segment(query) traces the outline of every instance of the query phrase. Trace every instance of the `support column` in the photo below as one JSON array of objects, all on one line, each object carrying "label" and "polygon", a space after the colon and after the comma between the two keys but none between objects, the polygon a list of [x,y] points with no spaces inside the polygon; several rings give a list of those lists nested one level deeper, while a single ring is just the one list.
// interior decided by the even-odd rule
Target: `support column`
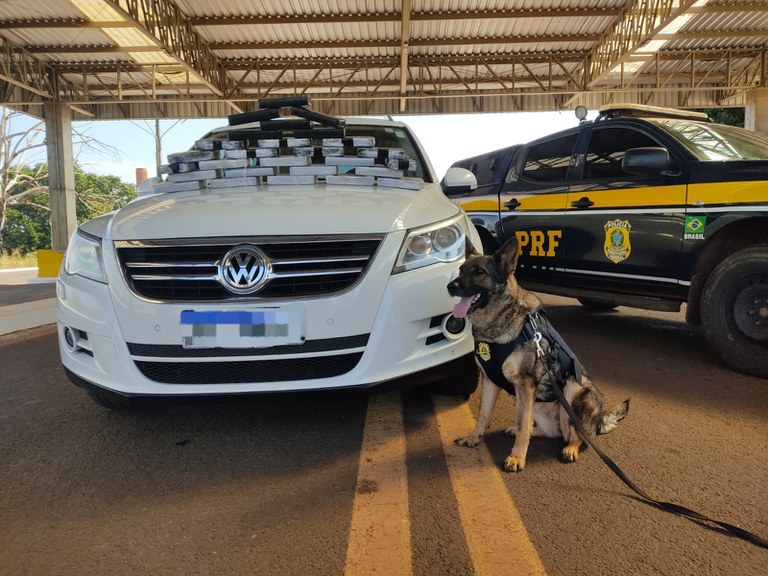
[{"label": "support column", "polygon": [[746,96],[745,119],[745,128],[759,132],[768,133],[768,88],[764,87],[754,89],[749,91]]},{"label": "support column", "polygon": [[72,131],[71,127],[72,117],[72,110],[67,105],[55,102],[45,104],[44,109],[46,129],[49,192],[50,196],[51,217],[52,247],[54,251],[64,251],[68,244],[69,238],[76,228],[74,161],[73,156]]}]

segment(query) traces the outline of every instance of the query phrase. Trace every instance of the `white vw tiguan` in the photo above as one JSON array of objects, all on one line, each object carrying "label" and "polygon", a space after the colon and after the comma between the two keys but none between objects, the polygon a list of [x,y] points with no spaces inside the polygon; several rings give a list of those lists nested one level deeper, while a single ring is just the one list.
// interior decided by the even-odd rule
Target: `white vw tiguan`
[{"label": "white vw tiguan", "polygon": [[[434,382],[468,396],[476,387],[470,328],[450,315],[455,301],[445,290],[463,260],[467,236],[475,246],[482,246],[464,212],[446,197],[421,146],[405,124],[389,121],[341,119],[320,115],[293,98],[261,102],[260,110],[230,119],[230,125],[204,136],[192,150],[169,156],[165,179],[122,209],[82,224],[71,238],[58,281],[58,330],[61,358],[68,377],[100,403],[113,408],[128,407],[136,397],[207,395],[365,387],[413,376],[423,383]],[[474,186],[474,178],[468,171],[450,169],[442,187]]]}]

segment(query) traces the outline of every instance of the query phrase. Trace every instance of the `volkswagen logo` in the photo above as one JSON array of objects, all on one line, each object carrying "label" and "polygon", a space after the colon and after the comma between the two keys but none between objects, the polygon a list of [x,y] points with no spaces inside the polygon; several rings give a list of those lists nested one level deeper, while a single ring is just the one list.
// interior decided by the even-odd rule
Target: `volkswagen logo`
[{"label": "volkswagen logo", "polygon": [[225,256],[219,265],[218,275],[220,281],[228,291],[239,295],[252,294],[264,285],[269,278],[271,265],[265,254],[256,247],[248,245],[240,245],[231,249]]}]

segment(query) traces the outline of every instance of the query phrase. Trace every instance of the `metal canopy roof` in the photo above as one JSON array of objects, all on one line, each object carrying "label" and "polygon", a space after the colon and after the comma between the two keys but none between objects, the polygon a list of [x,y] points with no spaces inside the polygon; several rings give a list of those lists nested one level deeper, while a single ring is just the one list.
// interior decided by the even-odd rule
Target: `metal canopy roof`
[{"label": "metal canopy roof", "polygon": [[617,101],[683,108],[743,105],[746,91],[768,84],[768,0],[737,2],[730,0],[324,0],[217,1],[206,0],[15,0],[0,2],[0,103],[40,116],[44,101],[70,102],[77,118],[215,117],[254,108],[256,99],[272,95],[308,94],[316,110],[343,115],[420,114],[454,112],[556,110],[583,104],[590,108]]}]

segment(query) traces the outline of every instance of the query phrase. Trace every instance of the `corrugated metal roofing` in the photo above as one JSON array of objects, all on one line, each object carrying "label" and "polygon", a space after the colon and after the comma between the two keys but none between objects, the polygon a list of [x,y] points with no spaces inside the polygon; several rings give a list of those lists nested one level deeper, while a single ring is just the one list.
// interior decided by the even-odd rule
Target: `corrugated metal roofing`
[{"label": "corrugated metal roofing", "polygon": [[203,102],[208,109],[243,110],[253,107],[256,99],[271,95],[305,93],[312,96],[316,108],[344,114],[424,113],[514,109],[560,109],[621,99],[648,104],[682,106],[740,105],[749,88],[768,85],[768,0],[737,3],[727,0],[480,0],[275,0],[264,2],[241,0],[157,0],[146,4],[121,0],[26,0],[22,2],[0,2],[0,41],[5,47],[5,72],[0,72],[0,84],[7,83],[4,104],[28,106],[49,97],[50,83],[29,71],[40,61],[63,80],[58,97],[72,102],[78,112],[98,117],[197,116]]}]

